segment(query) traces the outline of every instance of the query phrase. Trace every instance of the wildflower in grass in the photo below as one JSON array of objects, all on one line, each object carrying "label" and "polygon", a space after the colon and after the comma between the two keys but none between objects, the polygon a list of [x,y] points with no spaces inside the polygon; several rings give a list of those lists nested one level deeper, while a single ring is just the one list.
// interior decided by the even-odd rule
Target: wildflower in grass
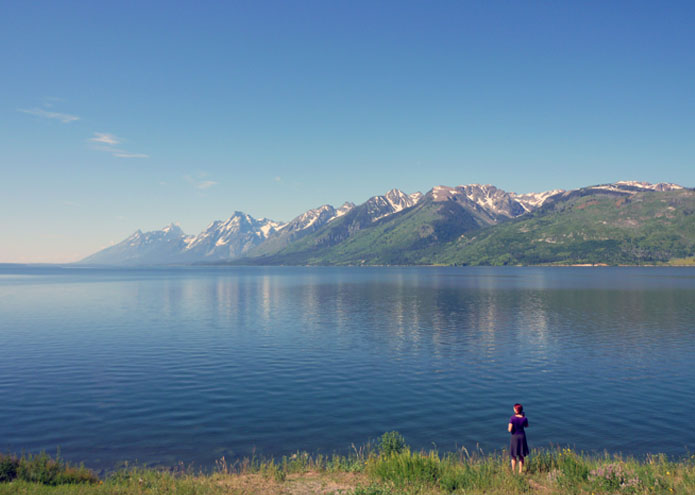
[{"label": "wildflower in grass", "polygon": [[640,481],[633,471],[627,469],[621,464],[617,463],[599,467],[591,471],[588,480],[606,489],[613,490],[617,489],[622,490],[628,490],[633,491],[638,489],[640,485]]}]

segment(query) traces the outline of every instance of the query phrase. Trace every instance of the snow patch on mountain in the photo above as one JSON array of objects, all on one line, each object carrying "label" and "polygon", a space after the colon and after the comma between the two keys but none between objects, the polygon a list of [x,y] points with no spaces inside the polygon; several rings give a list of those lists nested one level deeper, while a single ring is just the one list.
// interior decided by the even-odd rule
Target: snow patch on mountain
[{"label": "snow patch on mountain", "polygon": [[642,190],[648,190],[661,192],[673,190],[679,190],[684,189],[684,187],[673,183],[659,183],[653,184],[645,182],[635,181],[618,181],[614,183],[594,186],[590,188],[613,191],[635,193],[639,192]]},{"label": "snow patch on mountain", "polygon": [[267,219],[261,219],[262,224],[259,230],[262,234],[264,239],[266,239],[272,234],[282,228],[285,224]]},{"label": "snow patch on mountain", "polygon": [[113,245],[85,258],[81,263],[117,265],[140,264],[162,264],[176,262],[181,251],[185,248],[186,242],[190,236],[186,236],[178,226],[171,224],[162,229],[155,231],[143,232],[139,229],[120,243]]},{"label": "snow patch on mountain", "polygon": [[332,220],[341,216],[347,213],[355,207],[355,204],[351,202],[344,202],[335,212],[335,217],[330,220]]},{"label": "snow patch on mountain", "polygon": [[352,203],[346,202],[340,208],[336,209],[331,205],[325,204],[307,211],[284,224],[277,224],[274,230],[270,231],[266,239],[249,253],[250,256],[262,256],[282,248],[290,243],[314,232],[330,222],[344,215],[350,211],[356,206]]},{"label": "snow patch on mountain", "polygon": [[418,203],[424,196],[424,194],[418,191],[409,195],[408,195],[413,204],[414,205]]},{"label": "snow patch on mountain", "polygon": [[494,222],[496,217],[501,216],[512,218],[520,215],[526,212],[523,206],[509,193],[490,184],[483,185],[479,184],[470,184],[453,187],[445,186],[436,186],[432,191],[433,200],[437,202],[446,201],[454,201],[464,205],[468,205],[493,222]]},{"label": "snow patch on mountain", "polygon": [[392,189],[384,195],[371,197],[366,203],[368,214],[374,222],[380,219],[416,205],[423,197],[422,193],[417,192],[409,195],[397,189]]},{"label": "snow patch on mountain", "polygon": [[539,193],[525,193],[523,194],[509,193],[523,207],[526,212],[532,211],[540,207],[550,198],[565,191],[561,189],[556,189]]},{"label": "snow patch on mountain", "polygon": [[170,223],[170,224],[163,228],[162,230],[165,234],[182,235],[184,234],[182,230],[178,225],[174,223]]},{"label": "snow patch on mountain", "polygon": [[295,233],[309,229],[313,230],[345,214],[355,207],[354,203],[346,202],[336,210],[332,205],[327,204],[308,210],[285,224],[279,225],[275,228],[275,232],[290,232]]},{"label": "snow patch on mountain", "polygon": [[330,205],[326,204],[319,207],[309,210],[290,221],[286,226],[288,231],[296,232],[310,228],[318,223],[321,224],[325,223],[335,217],[335,209]]},{"label": "snow patch on mountain", "polygon": [[280,229],[284,224],[266,218],[256,219],[245,213],[237,211],[225,221],[218,220],[213,222],[202,232],[186,242],[186,246],[182,253],[182,257],[189,260],[198,259],[208,259],[212,260],[225,259],[232,259],[240,256],[261,243]]}]

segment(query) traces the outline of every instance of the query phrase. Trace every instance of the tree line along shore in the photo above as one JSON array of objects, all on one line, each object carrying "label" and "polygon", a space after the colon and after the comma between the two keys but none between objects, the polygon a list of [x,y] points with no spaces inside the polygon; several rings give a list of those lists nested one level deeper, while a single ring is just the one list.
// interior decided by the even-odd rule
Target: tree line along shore
[{"label": "tree line along shore", "polygon": [[119,494],[280,495],[373,495],[510,494],[682,494],[695,493],[695,454],[675,460],[663,455],[648,455],[640,459],[605,453],[601,455],[580,453],[568,448],[534,450],[527,459],[524,474],[512,474],[506,453],[469,452],[465,447],[455,452],[413,451],[398,432],[388,432],[374,442],[353,450],[352,454],[326,456],[318,454],[298,453],[278,459],[245,458],[231,463],[222,458],[209,471],[198,471],[182,466],[159,468],[125,467],[100,477],[83,465],[70,464],[57,456],[0,454],[0,494],[75,495]]}]

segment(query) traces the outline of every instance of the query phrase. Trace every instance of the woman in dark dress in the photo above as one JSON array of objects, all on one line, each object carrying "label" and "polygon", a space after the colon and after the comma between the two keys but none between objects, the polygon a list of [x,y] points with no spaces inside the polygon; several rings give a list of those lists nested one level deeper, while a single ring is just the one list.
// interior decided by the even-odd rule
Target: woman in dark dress
[{"label": "woman in dark dress", "polygon": [[510,449],[511,464],[512,472],[514,473],[518,458],[518,473],[522,474],[524,463],[524,458],[528,455],[529,451],[524,428],[528,427],[528,421],[523,411],[523,406],[517,403],[514,406],[515,415],[511,416],[508,426],[508,430],[511,434]]}]

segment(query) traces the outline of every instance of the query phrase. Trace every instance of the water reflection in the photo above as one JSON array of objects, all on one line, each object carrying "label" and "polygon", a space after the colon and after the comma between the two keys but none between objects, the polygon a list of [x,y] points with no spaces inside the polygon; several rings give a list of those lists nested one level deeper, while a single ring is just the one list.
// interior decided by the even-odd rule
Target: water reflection
[{"label": "water reflection", "polygon": [[[400,429],[415,446],[482,445],[487,451],[505,446],[504,421],[511,403],[522,399],[534,417],[533,444],[568,443],[590,450],[683,452],[684,445],[695,446],[685,405],[695,374],[690,362],[695,349],[695,279],[688,270],[632,269],[587,270],[583,269],[242,268],[79,273],[41,273],[8,275],[0,279],[0,312],[5,345],[0,350],[0,436],[9,450],[52,448],[59,442],[69,459],[95,459],[105,467],[127,458],[148,462],[213,462],[215,456],[249,455],[253,451],[279,455],[301,449],[341,450],[388,430]],[[631,421],[639,409],[640,422]]]}]

